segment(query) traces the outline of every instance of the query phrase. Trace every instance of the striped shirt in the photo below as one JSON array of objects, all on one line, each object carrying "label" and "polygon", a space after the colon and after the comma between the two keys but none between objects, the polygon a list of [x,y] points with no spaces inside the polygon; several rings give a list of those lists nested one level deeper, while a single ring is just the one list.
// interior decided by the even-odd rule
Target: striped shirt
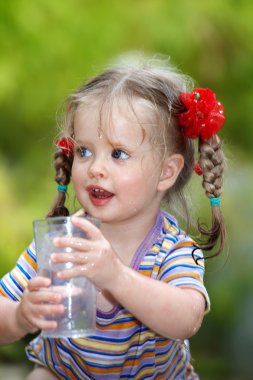
[{"label": "striped shirt", "polygon": [[[96,335],[82,338],[63,338],[55,339],[38,336],[27,346],[26,351],[29,359],[34,362],[47,367],[61,379],[88,379],[105,380],[128,379],[145,380],[149,379],[164,380],[199,379],[190,362],[189,341],[172,340],[159,335],[138,320],[118,303],[110,312],[103,312],[97,308]],[[204,268],[203,260],[199,260],[197,265],[192,256],[193,249],[195,248],[193,240],[180,229],[175,218],[161,210],[155,224],[138,249],[131,263],[131,267],[143,275],[175,286],[194,289],[202,293],[206,301],[206,313],[209,309],[210,304],[208,295],[203,283]],[[36,275],[36,254],[32,243],[20,257],[14,269],[3,277],[0,283],[0,292],[5,296],[17,301],[21,299],[23,291],[30,279]],[[198,250],[193,254],[197,258],[203,258],[202,252]]]}]

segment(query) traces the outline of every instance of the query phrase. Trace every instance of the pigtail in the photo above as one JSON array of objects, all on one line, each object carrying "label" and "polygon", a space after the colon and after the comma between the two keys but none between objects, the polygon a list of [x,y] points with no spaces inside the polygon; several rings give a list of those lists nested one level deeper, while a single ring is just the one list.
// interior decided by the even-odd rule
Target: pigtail
[{"label": "pigtail", "polygon": [[55,162],[54,164],[56,172],[55,180],[58,185],[58,193],[52,206],[47,216],[48,217],[64,216],[68,216],[69,212],[65,205],[67,186],[69,184],[71,177],[71,170],[73,161],[73,157],[66,154],[63,149],[58,149],[55,153],[54,158]]},{"label": "pigtail", "polygon": [[217,133],[223,126],[225,122],[224,108],[221,102],[216,99],[216,95],[208,88],[196,88],[190,93],[182,93],[179,98],[185,108],[178,118],[183,134],[190,139],[194,139],[198,138],[199,144],[199,159],[197,164],[194,169],[196,173],[203,176],[203,180],[202,185],[208,198],[210,199],[212,220],[210,229],[198,222],[198,228],[203,238],[196,247],[196,250],[200,248],[206,251],[210,251],[217,245],[217,252],[207,258],[215,257],[223,250],[225,242],[226,234],[224,221],[220,206],[220,197],[222,192],[224,165],[224,155],[222,149],[220,140]]},{"label": "pigtail", "polygon": [[220,206],[220,198],[222,191],[224,167],[224,155],[219,137],[218,135],[214,135],[208,140],[199,139],[199,163],[202,170],[203,178],[202,185],[205,191],[206,195],[210,200],[211,206],[211,216],[212,220],[210,229],[206,228],[200,223],[198,223],[198,229],[206,241],[201,243],[200,246],[203,250],[210,251],[217,245],[218,249],[217,252],[207,258],[218,256],[217,255],[223,250],[226,236],[226,233],[223,215]]}]

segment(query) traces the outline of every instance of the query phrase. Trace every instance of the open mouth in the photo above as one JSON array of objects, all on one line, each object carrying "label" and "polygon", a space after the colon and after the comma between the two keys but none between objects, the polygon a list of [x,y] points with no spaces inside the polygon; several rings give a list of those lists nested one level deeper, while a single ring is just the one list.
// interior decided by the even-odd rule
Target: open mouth
[{"label": "open mouth", "polygon": [[91,202],[96,206],[103,206],[111,200],[114,195],[114,194],[100,187],[96,186],[89,186],[87,189]]},{"label": "open mouth", "polygon": [[92,188],[94,189],[90,190],[90,194],[94,197],[98,199],[105,199],[113,196],[113,194],[112,193],[105,190],[101,188]]}]

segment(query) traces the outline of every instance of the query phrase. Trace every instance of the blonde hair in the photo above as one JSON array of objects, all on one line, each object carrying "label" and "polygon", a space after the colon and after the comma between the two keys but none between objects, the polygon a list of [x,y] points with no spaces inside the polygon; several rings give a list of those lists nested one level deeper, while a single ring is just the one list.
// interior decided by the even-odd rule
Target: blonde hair
[{"label": "blonde hair", "polygon": [[[66,137],[74,137],[74,122],[76,111],[83,106],[98,104],[101,108],[105,105],[110,108],[117,99],[126,99],[131,106],[134,99],[143,99],[148,103],[155,116],[157,123],[153,140],[154,144],[158,144],[164,155],[167,151],[181,154],[184,159],[184,166],[174,185],[165,195],[165,199],[168,203],[177,198],[185,211],[187,220],[189,223],[189,216],[183,190],[190,178],[193,171],[194,161],[194,144],[192,140],[184,136],[178,122],[178,115],[185,110],[178,96],[183,92],[190,92],[193,87],[193,80],[179,72],[174,68],[161,62],[159,66],[156,61],[143,60],[137,64],[121,65],[109,68],[83,85],[67,99],[67,109],[62,126],[62,135]],[[222,182],[224,157],[221,148],[218,137],[214,137],[206,142],[199,140],[199,153],[204,176],[203,186],[209,198],[220,196]],[[224,225],[221,213],[217,211],[218,206],[214,206],[212,216],[213,220],[211,230],[206,230],[199,224],[199,231],[207,240],[198,245],[203,249],[211,250],[220,238],[221,246],[219,250],[223,247],[224,239]],[[70,180],[72,159],[65,155],[58,149],[55,154],[56,182],[63,185],[68,184]],[[69,212],[64,205],[65,195],[60,192],[48,216],[64,215]]]}]

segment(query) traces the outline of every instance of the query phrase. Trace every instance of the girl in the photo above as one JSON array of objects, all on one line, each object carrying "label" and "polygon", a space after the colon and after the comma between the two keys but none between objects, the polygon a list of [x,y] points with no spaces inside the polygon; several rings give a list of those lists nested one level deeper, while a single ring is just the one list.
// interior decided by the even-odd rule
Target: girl
[{"label": "girl", "polygon": [[[64,204],[67,187],[71,177],[76,195],[85,212],[103,221],[100,230],[83,218],[72,216],[72,222],[86,232],[90,239],[72,238],[57,238],[54,243],[58,247],[71,247],[77,250],[69,254],[52,254],[53,262],[71,262],[75,264],[73,268],[57,273],[60,278],[84,276],[91,280],[97,288],[97,335],[75,339],[51,339],[38,336],[27,347],[28,358],[37,364],[28,379],[192,379],[198,379],[198,375],[193,371],[187,340],[198,331],[204,315],[209,309],[209,298],[203,283],[204,268],[203,255],[201,249],[210,250],[218,243],[217,255],[224,246],[224,227],[219,205],[223,172],[223,155],[217,132],[225,121],[222,106],[210,89],[198,89],[188,92],[189,80],[172,68],[157,68],[145,63],[135,67],[114,67],[91,80],[69,97],[64,125],[55,156],[56,180],[58,184],[58,196],[48,216],[68,215]],[[15,268],[2,279],[0,288],[2,292],[0,314],[1,343],[7,343],[17,340],[29,333],[57,327],[55,322],[45,320],[45,315],[64,311],[58,294],[38,290],[50,286],[50,280],[36,275],[36,254],[33,243],[20,257]],[[197,244],[181,229],[173,216],[160,209],[162,200],[167,202],[167,208],[178,207],[179,200],[185,209],[183,189],[190,178],[194,167],[194,137],[199,139],[197,171],[203,173],[203,186],[211,202],[212,216],[212,226],[209,231],[199,227],[206,240]]]}]

